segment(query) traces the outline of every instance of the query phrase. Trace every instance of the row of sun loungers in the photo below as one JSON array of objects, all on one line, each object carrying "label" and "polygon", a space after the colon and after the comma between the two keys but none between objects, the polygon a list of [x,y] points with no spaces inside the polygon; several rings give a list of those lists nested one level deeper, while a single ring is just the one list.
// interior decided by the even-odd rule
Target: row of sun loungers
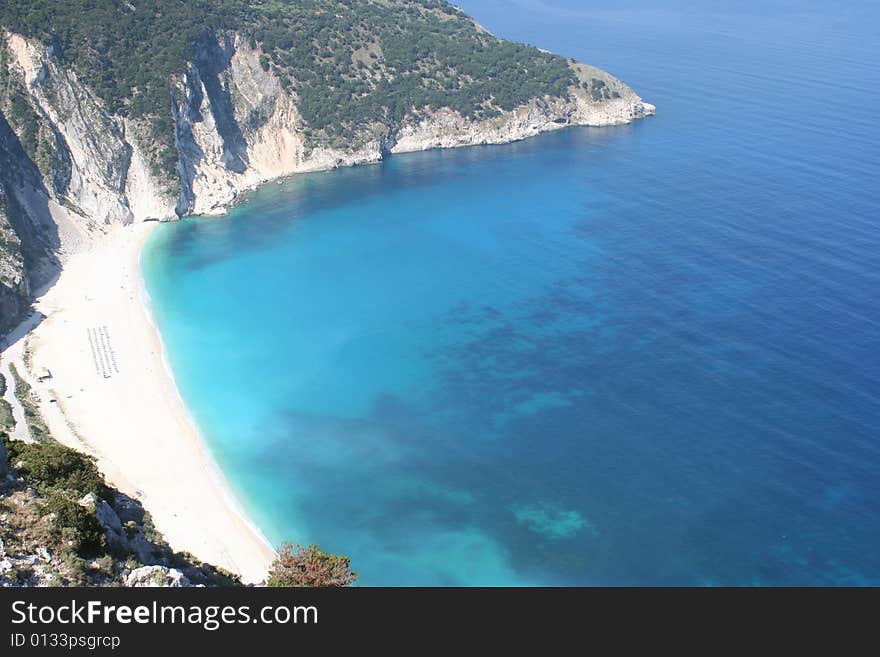
[{"label": "row of sun loungers", "polygon": [[97,375],[103,378],[109,378],[115,373],[119,374],[115,353],[112,347],[108,330],[106,326],[91,328],[87,330],[89,342]]}]

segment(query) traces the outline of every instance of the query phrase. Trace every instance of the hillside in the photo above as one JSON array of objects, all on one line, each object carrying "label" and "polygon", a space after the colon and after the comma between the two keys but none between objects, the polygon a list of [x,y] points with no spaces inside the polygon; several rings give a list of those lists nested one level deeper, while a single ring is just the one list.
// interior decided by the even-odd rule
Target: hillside
[{"label": "hillside", "polygon": [[452,5],[438,0],[20,0],[0,4],[0,255],[0,331],[22,314],[33,290],[51,279],[67,254],[80,250],[111,224],[222,211],[243,190],[281,175],[380,160],[389,153],[483,143],[501,143],[569,125],[621,124],[654,112],[627,86],[606,72],[527,46],[495,38]]},{"label": "hillside", "polygon": [[[0,430],[0,586],[190,586],[236,586],[241,584],[240,577],[200,561],[191,555],[173,551],[152,524],[151,518],[139,502],[108,486],[91,458],[52,441],[31,443],[11,440]],[[7,477],[7,452],[12,473]]]},{"label": "hillside", "polygon": [[[139,274],[120,267],[116,237],[138,232],[111,229],[136,222],[173,220],[188,214],[222,214],[244,191],[272,179],[304,172],[379,161],[390,154],[435,148],[504,143],[572,125],[616,125],[654,113],[626,84],[605,72],[528,46],[497,39],[451,4],[435,0],[0,0],[0,337],[30,313],[33,298],[52,288],[28,321],[36,329],[94,321],[91,300],[108,288],[105,309],[125,307]],[[66,442],[113,463],[76,434],[53,388],[39,387],[27,346],[34,332],[2,353],[10,362],[9,402],[0,401],[0,467],[0,585],[90,584],[97,585],[236,585],[239,577],[169,548],[138,501],[109,486],[91,458],[55,442],[67,430]],[[249,528],[238,541],[205,542],[213,529],[227,537],[239,530],[240,518],[223,506],[208,484],[186,498],[212,524],[191,541],[192,524],[175,524],[181,499],[148,498],[170,541],[208,551],[210,560],[246,575],[262,557],[249,554],[267,548]],[[127,317],[117,344],[136,364],[151,343]],[[59,307],[43,303],[66,284],[86,306],[83,314],[68,310],[59,323]],[[176,441],[151,471],[170,469],[166,454],[177,454],[175,468],[187,463]],[[83,326],[72,336],[47,341],[64,349],[89,331]],[[151,409],[140,384],[133,414]],[[170,416],[171,428],[149,435],[150,444],[181,429]],[[309,560],[311,552],[281,551],[282,560]],[[118,447],[132,414],[107,444]],[[83,279],[70,278],[82,262],[90,275]],[[62,374],[64,358],[53,357],[52,371]],[[85,433],[93,441],[102,428],[93,426]],[[85,392],[79,383],[64,399]],[[112,267],[99,268],[101,252]],[[93,414],[106,426],[107,414]]]}]

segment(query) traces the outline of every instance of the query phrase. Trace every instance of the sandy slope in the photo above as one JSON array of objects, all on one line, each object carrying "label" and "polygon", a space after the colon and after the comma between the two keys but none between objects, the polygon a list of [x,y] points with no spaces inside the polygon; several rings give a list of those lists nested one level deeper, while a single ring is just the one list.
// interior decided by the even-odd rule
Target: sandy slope
[{"label": "sandy slope", "polygon": [[[249,523],[212,460],[182,402],[164,360],[160,338],[151,320],[138,264],[139,249],[156,223],[143,223],[117,228],[90,250],[73,256],[66,264],[59,280],[35,305],[46,318],[30,335],[31,371],[37,376],[50,369],[53,378],[41,383],[28,376],[40,398],[42,411],[54,436],[62,442],[96,455],[102,472],[120,489],[140,499],[173,548],[191,552],[204,560],[242,574],[245,582],[262,580],[274,554],[269,544],[256,528]],[[21,362],[21,340],[3,354]]]}]

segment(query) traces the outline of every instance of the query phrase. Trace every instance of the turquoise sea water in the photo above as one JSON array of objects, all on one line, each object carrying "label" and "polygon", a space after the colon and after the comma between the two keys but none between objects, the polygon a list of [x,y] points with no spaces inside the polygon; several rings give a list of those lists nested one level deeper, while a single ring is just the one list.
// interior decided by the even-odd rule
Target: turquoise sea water
[{"label": "turquoise sea water", "polygon": [[877,197],[880,172],[878,34],[880,12],[870,3],[699,3],[462,0],[462,6],[496,34],[538,45],[609,69],[658,106],[658,117],[620,128],[567,130],[517,144],[405,155],[377,165],[304,176],[259,190],[225,219],[190,219],[157,229],[143,256],[146,283],[181,392],[234,489],[270,540],[310,542],[350,555],[363,584],[735,584],[801,585],[880,584],[880,220]]}]

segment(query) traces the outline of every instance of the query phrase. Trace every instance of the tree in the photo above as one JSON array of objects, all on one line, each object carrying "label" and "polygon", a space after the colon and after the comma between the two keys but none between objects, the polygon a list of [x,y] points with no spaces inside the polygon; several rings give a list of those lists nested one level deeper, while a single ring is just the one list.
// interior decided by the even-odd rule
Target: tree
[{"label": "tree", "polygon": [[308,547],[284,543],[271,567],[265,583],[267,587],[340,587],[349,586],[357,580],[357,574],[350,569],[350,561],[347,556],[331,554],[322,551],[314,544]]}]

